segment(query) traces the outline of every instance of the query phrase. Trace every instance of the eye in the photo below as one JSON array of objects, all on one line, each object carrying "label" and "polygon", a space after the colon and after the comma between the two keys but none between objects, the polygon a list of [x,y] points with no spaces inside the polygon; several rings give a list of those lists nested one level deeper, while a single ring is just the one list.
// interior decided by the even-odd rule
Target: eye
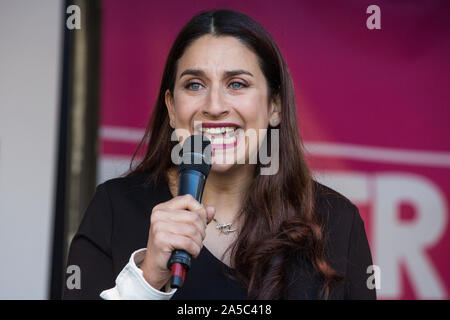
[{"label": "eye", "polygon": [[249,86],[245,84],[240,82],[234,81],[235,82],[231,82],[230,84],[233,90],[234,89],[239,89],[244,88]]},{"label": "eye", "polygon": [[243,85],[239,82],[233,82],[230,84],[233,89],[240,89]]},{"label": "eye", "polygon": [[197,91],[200,89],[201,84],[197,82],[191,82],[187,84],[186,83],[185,88],[190,90]]}]

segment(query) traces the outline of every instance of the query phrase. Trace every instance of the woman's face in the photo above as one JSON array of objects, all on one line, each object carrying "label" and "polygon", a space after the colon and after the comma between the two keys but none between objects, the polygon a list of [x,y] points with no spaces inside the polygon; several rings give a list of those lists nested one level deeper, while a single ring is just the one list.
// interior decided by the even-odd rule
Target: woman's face
[{"label": "woman's face", "polygon": [[260,143],[266,132],[259,132],[259,129],[267,129],[269,122],[275,118],[279,122],[278,105],[268,101],[268,93],[267,82],[258,63],[258,57],[238,40],[231,36],[219,37],[205,35],[198,39],[189,46],[178,62],[177,71],[173,95],[167,90],[165,99],[170,118],[182,142],[189,135],[200,132],[210,138],[212,145],[212,164],[211,171],[224,172],[239,164],[254,163],[255,156],[259,146],[258,140],[248,138],[254,133],[260,136]]}]

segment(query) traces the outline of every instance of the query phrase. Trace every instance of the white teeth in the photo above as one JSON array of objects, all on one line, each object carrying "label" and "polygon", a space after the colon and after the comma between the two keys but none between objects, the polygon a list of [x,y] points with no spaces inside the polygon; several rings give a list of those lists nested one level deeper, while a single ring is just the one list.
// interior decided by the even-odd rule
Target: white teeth
[{"label": "white teeth", "polygon": [[201,127],[201,132],[206,135],[208,135],[209,139],[210,139],[212,144],[232,144],[236,142],[237,138],[235,134],[235,129],[236,131],[237,127],[217,127],[213,128],[205,127]]},{"label": "white teeth", "polygon": [[218,134],[222,133],[222,134],[226,132],[234,132],[236,128],[234,127],[222,127],[210,128],[206,128],[202,127],[201,130],[202,132],[206,132],[212,134]]}]

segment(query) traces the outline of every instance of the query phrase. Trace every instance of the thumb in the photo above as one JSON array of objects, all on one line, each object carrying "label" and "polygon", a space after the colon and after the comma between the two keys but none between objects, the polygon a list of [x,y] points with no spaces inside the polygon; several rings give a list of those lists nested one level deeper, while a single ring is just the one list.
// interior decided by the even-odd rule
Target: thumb
[{"label": "thumb", "polygon": [[207,220],[207,224],[209,224],[212,220],[216,212],[216,211],[215,207],[211,206],[207,206],[206,208]]}]

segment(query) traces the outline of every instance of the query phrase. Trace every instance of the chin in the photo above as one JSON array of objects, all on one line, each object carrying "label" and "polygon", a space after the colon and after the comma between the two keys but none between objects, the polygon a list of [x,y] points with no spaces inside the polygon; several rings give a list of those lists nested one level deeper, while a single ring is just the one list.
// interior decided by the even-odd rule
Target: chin
[{"label": "chin", "polygon": [[214,172],[215,173],[221,174],[229,172],[237,165],[233,164],[219,164],[213,163],[210,170],[210,173]]}]

